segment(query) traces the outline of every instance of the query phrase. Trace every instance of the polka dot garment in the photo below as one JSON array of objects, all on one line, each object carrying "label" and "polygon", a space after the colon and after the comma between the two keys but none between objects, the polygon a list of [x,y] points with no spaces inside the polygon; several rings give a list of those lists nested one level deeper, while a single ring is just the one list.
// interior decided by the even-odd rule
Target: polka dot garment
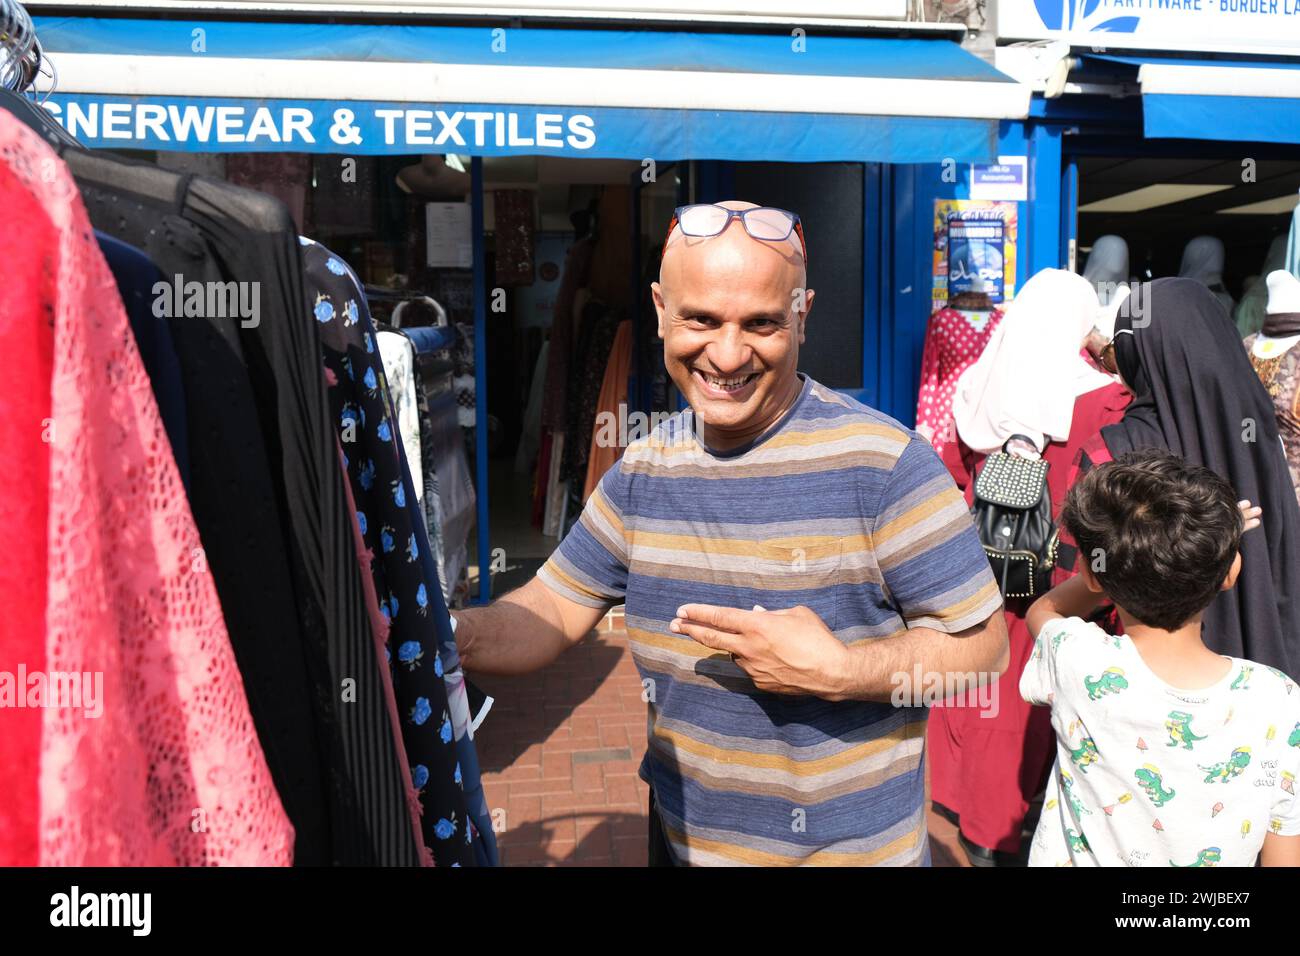
[{"label": "polka dot garment", "polygon": [[976,361],[1002,318],[1003,313],[996,309],[988,313],[971,312],[945,307],[932,315],[928,325],[923,353],[915,428],[942,455],[944,447],[954,436],[952,421],[952,402],[956,383],[962,372]]}]

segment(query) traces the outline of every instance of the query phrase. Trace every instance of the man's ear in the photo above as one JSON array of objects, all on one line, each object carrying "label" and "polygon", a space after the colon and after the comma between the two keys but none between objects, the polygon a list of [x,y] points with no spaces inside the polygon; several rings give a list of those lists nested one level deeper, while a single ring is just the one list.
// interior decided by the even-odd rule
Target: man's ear
[{"label": "man's ear", "polygon": [[666,309],[664,300],[662,287],[660,283],[656,281],[651,283],[652,296],[657,316],[657,333],[659,338],[663,339],[665,335],[665,321]]},{"label": "man's ear", "polygon": [[811,289],[806,289],[804,295],[804,307],[802,313],[798,315],[797,319],[798,323],[798,341],[800,345],[804,344],[806,332],[806,322],[809,314],[812,308],[815,296],[815,290]]},{"label": "man's ear", "polygon": [[1226,591],[1234,587],[1238,578],[1242,564],[1242,558],[1239,550],[1235,555],[1232,563],[1221,585],[1221,590]]}]

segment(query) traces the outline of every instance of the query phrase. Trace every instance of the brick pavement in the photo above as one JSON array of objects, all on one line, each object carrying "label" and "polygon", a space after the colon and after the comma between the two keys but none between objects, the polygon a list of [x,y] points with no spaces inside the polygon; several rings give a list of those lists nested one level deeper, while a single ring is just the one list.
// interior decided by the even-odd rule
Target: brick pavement
[{"label": "brick pavement", "polygon": [[[498,836],[502,865],[645,866],[647,861],[648,786],[637,777],[637,768],[646,747],[646,709],[642,689],[619,618],[606,618],[600,628],[542,672],[515,678],[475,679],[497,702],[476,737],[488,805],[505,826]],[[931,850],[935,866],[969,866],[956,841],[955,828],[930,812]]]}]

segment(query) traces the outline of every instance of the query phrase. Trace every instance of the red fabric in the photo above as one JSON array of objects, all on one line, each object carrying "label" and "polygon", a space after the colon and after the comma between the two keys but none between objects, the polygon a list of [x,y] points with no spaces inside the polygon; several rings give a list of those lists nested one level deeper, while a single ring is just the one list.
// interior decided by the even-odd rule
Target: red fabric
[{"label": "red fabric", "polygon": [[[0,162],[0,204],[11,227],[0,232],[0,254],[5,264],[5,279],[0,284],[0,353],[5,356],[6,392],[4,413],[0,415],[0,472],[6,476],[6,492],[0,496],[0,528],[4,528],[5,560],[0,562],[0,593],[8,597],[0,623],[0,679],[17,682],[20,665],[27,673],[45,671],[46,550],[50,448],[47,442],[52,364],[51,316],[44,304],[52,301],[57,252],[52,228],[41,206],[4,164]],[[0,866],[34,866],[38,864],[39,792],[38,788],[42,711],[37,708],[17,707],[18,698],[0,702],[0,859]],[[15,695],[26,697],[26,686],[10,684]]]},{"label": "red fabric", "polygon": [[961,311],[944,307],[933,314],[928,323],[922,358],[915,429],[929,441],[941,456],[951,438],[952,402],[957,380],[966,369],[978,359],[993,332],[1001,321],[1004,313],[996,309],[991,311],[982,329],[977,329]]},{"label": "red fabric", "polygon": [[[75,183],[64,164],[35,132],[0,109],[0,163],[45,213],[19,220],[13,211],[21,196],[4,195],[11,241],[51,243],[50,270],[30,292],[13,320],[29,319],[52,353],[49,379],[30,383],[48,396],[52,433],[45,452],[34,451],[33,466],[48,456],[48,516],[44,527],[45,599],[22,613],[43,645],[47,686],[64,690],[40,709],[38,842],[40,865],[288,865],[294,836],[261,752],[214,586],[158,409],[111,273],[99,249]],[[25,601],[38,586],[29,580],[17,593]]]},{"label": "red fabric", "polygon": [[[975,703],[935,706],[930,714],[927,743],[931,756],[931,798],[959,815],[962,834],[979,846],[1014,854],[1020,850],[1022,824],[1031,800],[1041,790],[1054,758],[1054,738],[1048,709],[1030,706],[1019,696],[1019,679],[1034,643],[1025,621],[1030,600],[1008,600],[1004,614],[1009,633],[1010,663],[995,688],[996,713],[989,717]],[[1118,382],[1078,397],[1067,442],[1051,442],[1043,454],[1049,465],[1047,481],[1056,517],[1076,473],[1078,453],[1095,438],[1102,427],[1119,420],[1131,396]],[[971,504],[974,478],[985,457],[970,451],[958,440],[946,447],[943,460]],[[1057,568],[1061,581],[1074,573]]]},{"label": "red fabric", "polygon": [[531,524],[540,530],[543,526],[548,488],[553,440],[553,432],[548,428],[544,427],[534,477],[531,507]]}]

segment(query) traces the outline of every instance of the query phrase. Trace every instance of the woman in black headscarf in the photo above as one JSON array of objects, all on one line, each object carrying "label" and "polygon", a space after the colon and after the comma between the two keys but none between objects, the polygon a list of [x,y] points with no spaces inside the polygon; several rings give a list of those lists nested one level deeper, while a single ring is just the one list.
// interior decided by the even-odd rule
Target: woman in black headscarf
[{"label": "woman in black headscarf", "polygon": [[1118,373],[1135,396],[1120,422],[1103,428],[1082,462],[1083,468],[1140,448],[1164,448],[1192,463],[1208,467],[1230,481],[1239,497],[1262,507],[1262,530],[1242,537],[1242,571],[1234,589],[1220,593],[1204,614],[1205,643],[1218,653],[1251,659],[1294,675],[1300,667],[1300,515],[1278,432],[1272,403],[1241,347],[1236,329],[1216,295],[1198,281],[1182,278],[1168,278],[1138,285],[1116,319],[1115,339],[1097,357]]}]

